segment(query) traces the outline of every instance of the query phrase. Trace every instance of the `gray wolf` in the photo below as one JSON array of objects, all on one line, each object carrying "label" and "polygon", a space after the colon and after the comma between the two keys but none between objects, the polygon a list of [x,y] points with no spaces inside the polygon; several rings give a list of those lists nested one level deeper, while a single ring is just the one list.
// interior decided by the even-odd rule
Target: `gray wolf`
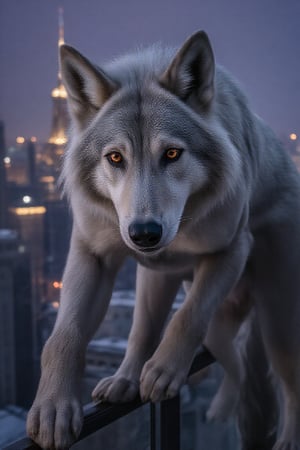
[{"label": "gray wolf", "polygon": [[[250,109],[247,101],[237,84],[225,70],[215,65],[212,48],[205,32],[197,32],[190,37],[177,52],[156,46],[118,59],[100,69],[70,46],[61,47],[61,71],[67,91],[72,124],[71,134],[63,170],[64,185],[73,211],[74,222],[68,258],[64,274],[60,308],[54,330],[43,350],[41,381],[28,418],[28,434],[43,448],[67,448],[80,432],[82,417],[80,401],[80,382],[83,371],[86,346],[104,316],[110,300],[116,274],[125,258],[132,254],[138,262],[134,319],[124,360],[115,375],[99,382],[93,393],[93,399],[114,402],[129,401],[139,393],[144,400],[158,401],[176,395],[186,378],[192,361],[203,341],[225,368],[226,373],[223,384],[208,413],[210,418],[225,414],[229,403],[236,403],[239,389],[246,375],[234,338],[251,308],[254,312],[268,359],[282,387],[283,403],[281,410],[282,423],[274,450],[300,449],[300,187],[298,173],[271,131]],[[173,299],[183,281],[187,289],[183,305],[162,332]]]}]

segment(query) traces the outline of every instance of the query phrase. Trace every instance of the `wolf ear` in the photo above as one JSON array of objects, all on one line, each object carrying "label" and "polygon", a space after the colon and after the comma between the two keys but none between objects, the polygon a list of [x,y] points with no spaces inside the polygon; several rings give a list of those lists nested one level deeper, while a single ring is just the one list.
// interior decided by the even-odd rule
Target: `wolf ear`
[{"label": "wolf ear", "polygon": [[214,82],[215,66],[213,53],[211,45],[207,35],[204,31],[199,31],[192,35],[182,46],[167,69],[160,78],[160,84],[183,100],[187,100],[193,93],[196,96],[198,104],[203,108],[208,108],[214,96]]},{"label": "wolf ear", "polygon": [[118,88],[117,84],[99,69],[90,62],[75,49],[67,45],[60,46],[60,63],[62,78],[64,84],[67,91],[70,114],[81,128],[92,118],[105,102]]}]

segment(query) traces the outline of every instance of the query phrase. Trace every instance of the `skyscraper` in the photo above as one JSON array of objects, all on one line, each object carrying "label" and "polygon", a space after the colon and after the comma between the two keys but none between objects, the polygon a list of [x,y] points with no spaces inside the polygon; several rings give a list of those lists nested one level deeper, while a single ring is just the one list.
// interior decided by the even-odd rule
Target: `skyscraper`
[{"label": "skyscraper", "polygon": [[[47,290],[47,299],[51,301],[57,301],[59,296],[57,288],[52,287],[60,284],[60,283],[68,249],[71,230],[71,220],[70,211],[66,199],[61,199],[61,194],[58,188],[54,189],[50,182],[44,200],[44,204],[46,208],[45,221],[45,248],[47,256],[45,260],[45,271]],[[62,82],[61,74],[59,69],[58,74],[58,84],[51,94],[53,101],[52,123],[50,137],[48,143],[48,154],[52,160],[51,173],[56,182],[61,170],[62,157],[67,139],[68,118],[67,103],[67,94]],[[59,25],[58,48],[64,44],[64,32],[63,9],[59,7]]]},{"label": "skyscraper", "polygon": [[28,197],[29,203],[24,203],[24,201],[18,205],[10,208],[11,222],[13,226],[30,252],[31,282],[32,286],[31,303],[33,336],[34,354],[37,359],[40,352],[40,347],[38,327],[38,320],[40,313],[41,305],[44,299],[45,284],[44,267],[45,260],[44,241],[45,237],[44,220],[46,210],[45,206],[31,203],[29,196],[24,196],[24,198]]},{"label": "skyscraper", "polygon": [[16,404],[27,408],[32,401],[33,393],[35,388],[37,375],[35,371],[33,349],[33,337],[31,291],[31,279],[29,255],[19,239],[16,231],[0,229],[0,236],[0,353],[0,407],[10,404]]},{"label": "skyscraper", "polygon": [[[61,147],[63,145],[67,142],[66,132],[68,125],[68,121],[67,104],[66,100],[67,96],[67,93],[64,86],[62,83],[61,73],[59,68],[58,75],[58,82],[56,87],[52,91],[51,96],[53,100],[53,107],[52,124],[50,137],[48,141],[50,143]],[[63,9],[59,7],[59,31],[58,48],[64,44],[64,32]]]},{"label": "skyscraper", "polygon": [[[64,151],[64,146],[67,141],[67,136],[66,131],[68,127],[69,117],[68,119],[67,100],[67,93],[62,82],[61,74],[59,68],[58,75],[58,81],[57,86],[53,89],[51,94],[53,107],[52,112],[52,123],[50,136],[48,142],[51,146],[51,153],[55,169],[59,170],[61,157]],[[59,7],[59,29],[58,48],[64,44],[64,32],[63,9]]]}]

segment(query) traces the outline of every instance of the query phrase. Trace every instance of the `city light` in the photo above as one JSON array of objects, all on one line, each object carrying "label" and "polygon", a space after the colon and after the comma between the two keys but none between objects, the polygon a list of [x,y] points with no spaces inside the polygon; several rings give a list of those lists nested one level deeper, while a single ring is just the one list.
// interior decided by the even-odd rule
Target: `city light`
[{"label": "city light", "polygon": [[56,289],[61,289],[63,284],[61,283],[63,282],[55,281],[53,283],[53,287]]},{"label": "city light", "polygon": [[32,199],[33,198],[27,195],[25,195],[22,200],[23,200],[23,203],[27,204],[31,203]]},{"label": "city light", "polygon": [[54,301],[51,303],[54,308],[57,309],[59,308],[59,302],[58,301]]},{"label": "city light", "polygon": [[34,143],[37,142],[37,138],[34,136],[33,135],[30,139],[30,141]]},{"label": "city light", "polygon": [[66,144],[67,140],[66,137],[53,137],[49,139],[49,143],[57,145],[62,145]]},{"label": "city light", "polygon": [[9,157],[4,157],[4,159],[3,160],[5,165],[10,165],[11,161],[11,158]]},{"label": "city light", "polygon": [[25,142],[25,138],[21,136],[18,136],[16,139],[16,143],[21,144],[23,144]]},{"label": "city light", "polygon": [[293,141],[297,140],[297,134],[293,133],[292,133],[288,136],[291,138],[289,139]]},{"label": "city light", "polygon": [[34,207],[24,207],[10,208],[10,210],[14,213],[19,216],[36,215],[43,214],[46,212],[46,208],[43,206],[36,206]]},{"label": "city light", "polygon": [[51,96],[55,98],[67,98],[67,93],[65,88],[61,83],[60,85],[52,90]]},{"label": "city light", "polygon": [[52,176],[44,176],[40,178],[40,182],[45,183],[53,183],[55,182],[55,178]]}]

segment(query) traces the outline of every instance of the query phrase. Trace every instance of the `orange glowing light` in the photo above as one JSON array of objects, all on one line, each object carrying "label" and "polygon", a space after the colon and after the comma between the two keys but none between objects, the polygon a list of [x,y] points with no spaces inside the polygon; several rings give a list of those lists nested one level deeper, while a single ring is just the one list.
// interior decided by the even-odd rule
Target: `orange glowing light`
[{"label": "orange glowing light", "polygon": [[54,137],[50,138],[48,142],[52,144],[58,145],[62,145],[66,144],[67,140],[67,138],[65,137]]},{"label": "orange glowing light", "polygon": [[34,206],[32,207],[22,207],[10,208],[10,212],[11,211],[17,215],[20,216],[36,215],[40,215],[45,214],[46,210],[46,208],[42,206]]},{"label": "orange glowing light", "polygon": [[45,183],[53,183],[55,182],[55,178],[52,176],[44,176],[40,178],[40,182]]},{"label": "orange glowing light", "polygon": [[62,282],[54,281],[53,284],[52,284],[55,289],[61,289],[62,287]]},{"label": "orange glowing light", "polygon": [[21,136],[19,136],[16,138],[16,142],[19,144],[23,144],[25,142],[25,138]]},{"label": "orange glowing light", "polygon": [[52,305],[55,309],[58,309],[59,307],[59,302],[58,301],[54,301],[53,300]]},{"label": "orange glowing light", "polygon": [[289,137],[291,138],[289,139],[293,141],[297,140],[297,134],[293,133],[291,133]]}]

